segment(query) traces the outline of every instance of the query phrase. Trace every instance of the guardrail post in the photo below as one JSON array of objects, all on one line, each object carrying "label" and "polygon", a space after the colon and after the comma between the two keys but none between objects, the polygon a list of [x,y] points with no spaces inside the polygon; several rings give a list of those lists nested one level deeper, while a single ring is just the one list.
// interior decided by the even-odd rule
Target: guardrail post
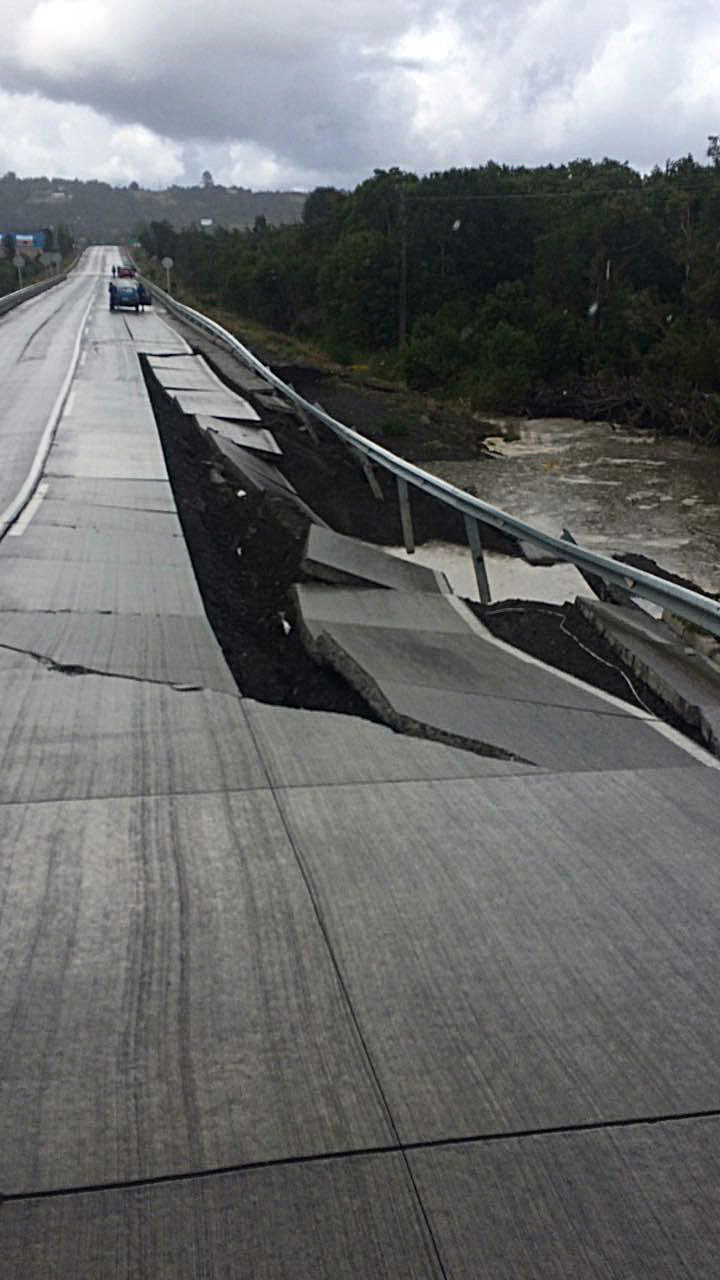
[{"label": "guardrail post", "polygon": [[407,482],[398,475],[396,478],[399,502],[404,545],[408,556],[415,553],[415,544],[411,510]]},{"label": "guardrail post", "polygon": [[359,450],[352,448],[353,453],[362,468],[372,494],[375,499],[379,502],[384,501],[384,496],[373,467],[369,460]]},{"label": "guardrail post", "polygon": [[491,601],[491,592],[484,559],[484,554],[477,520],[465,514],[464,519],[465,529],[473,561],[479,596],[481,603],[488,605]]}]

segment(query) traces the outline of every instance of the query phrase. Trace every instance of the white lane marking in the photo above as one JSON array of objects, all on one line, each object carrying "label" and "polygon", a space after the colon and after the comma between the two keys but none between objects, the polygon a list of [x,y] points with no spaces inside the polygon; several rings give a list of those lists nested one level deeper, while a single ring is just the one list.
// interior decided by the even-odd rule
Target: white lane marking
[{"label": "white lane marking", "polygon": [[22,536],[41,504],[48,490],[48,482],[41,482],[32,498],[27,504],[19,517],[10,529],[8,535],[10,537],[17,537]]},{"label": "white lane marking", "polygon": [[28,474],[21,488],[16,496],[0,515],[0,539],[4,536],[10,524],[14,522],[32,495],[39,479],[54,437],[78,364],[84,331],[89,313],[94,301],[93,291],[81,320],[68,370],[48,419]]},{"label": "white lane marking", "polygon": [[67,417],[71,415],[74,402],[76,389],[73,386],[68,396],[63,411],[63,417]]},{"label": "white lane marking", "polygon": [[87,359],[88,352],[86,348],[82,353],[80,357],[80,366],[83,367]]},{"label": "white lane marking", "polygon": [[606,692],[584,682],[559,669],[553,667],[509,644],[496,638],[457,596],[445,596],[444,598],[466,622],[470,628],[483,639],[528,665],[535,666],[586,692],[590,692],[601,700],[610,704],[624,715],[640,719],[707,767],[720,769],[720,760],[704,748],[700,746],[671,726],[648,713],[637,708]]}]

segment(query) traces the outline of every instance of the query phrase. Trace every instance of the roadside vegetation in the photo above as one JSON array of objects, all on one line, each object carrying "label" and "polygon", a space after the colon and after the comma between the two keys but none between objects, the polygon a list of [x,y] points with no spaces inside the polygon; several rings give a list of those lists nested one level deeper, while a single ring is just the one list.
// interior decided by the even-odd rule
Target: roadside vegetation
[{"label": "roadside vegetation", "polygon": [[436,173],[422,179],[399,170],[377,171],[351,193],[321,187],[308,195],[300,225],[272,227],[260,216],[252,229],[207,233],[194,225],[178,233],[168,222],[150,222],[139,238],[150,258],[173,257],[175,286],[200,301],[286,336],[296,352],[303,347],[435,396],[461,401],[471,410],[563,414],[628,421],[711,441],[720,440],[720,147],[711,139],[707,165],[685,157],[643,176],[625,164],[584,160],[532,169],[495,165]]},{"label": "roadside vegetation", "polygon": [[[0,260],[0,297],[15,291],[20,287],[17,268],[12,264],[16,251],[15,236],[7,231],[2,237]],[[44,230],[46,252],[57,251],[63,255],[63,263],[59,270],[64,270],[74,256],[74,243],[71,233],[62,225],[55,230],[49,227]],[[20,254],[24,259],[24,266],[22,270],[22,288],[48,278],[50,272],[40,261],[39,257]]]}]

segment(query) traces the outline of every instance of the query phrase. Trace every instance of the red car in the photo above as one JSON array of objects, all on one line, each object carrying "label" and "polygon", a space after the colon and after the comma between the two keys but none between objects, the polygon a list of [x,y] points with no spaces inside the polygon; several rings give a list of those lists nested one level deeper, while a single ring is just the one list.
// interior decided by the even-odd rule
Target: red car
[{"label": "red car", "polygon": [[117,277],[122,278],[134,278],[135,274],[135,270],[133,268],[125,266],[119,266],[117,269]]}]

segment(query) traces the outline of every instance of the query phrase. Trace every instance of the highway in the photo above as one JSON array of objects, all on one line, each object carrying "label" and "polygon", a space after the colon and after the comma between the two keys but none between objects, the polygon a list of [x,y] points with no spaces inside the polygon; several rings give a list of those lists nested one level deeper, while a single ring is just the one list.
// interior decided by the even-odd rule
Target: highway
[{"label": "highway", "polygon": [[[26,476],[80,339],[77,365],[34,504],[0,542],[0,1244],[1,1280],[191,1280],[196,1277],[448,1280],[673,1280],[716,1276],[720,1240],[720,881],[717,761],[665,727],[498,650],[495,693],[469,695],[454,675],[470,668],[470,638],[440,629],[415,633],[366,608],[352,637],[346,614],[334,621],[353,652],[369,652],[404,699],[427,695],[426,652],[446,675],[443,700],[532,746],[532,759],[500,758],[404,735],[354,717],[268,706],[240,696],[206,617],[184,541],[138,356],[190,350],[161,312],[109,314],[106,284],[114,250],[91,249],[71,281],[1,319],[3,499],[7,506]],[[459,658],[443,667],[442,638]]]}]

